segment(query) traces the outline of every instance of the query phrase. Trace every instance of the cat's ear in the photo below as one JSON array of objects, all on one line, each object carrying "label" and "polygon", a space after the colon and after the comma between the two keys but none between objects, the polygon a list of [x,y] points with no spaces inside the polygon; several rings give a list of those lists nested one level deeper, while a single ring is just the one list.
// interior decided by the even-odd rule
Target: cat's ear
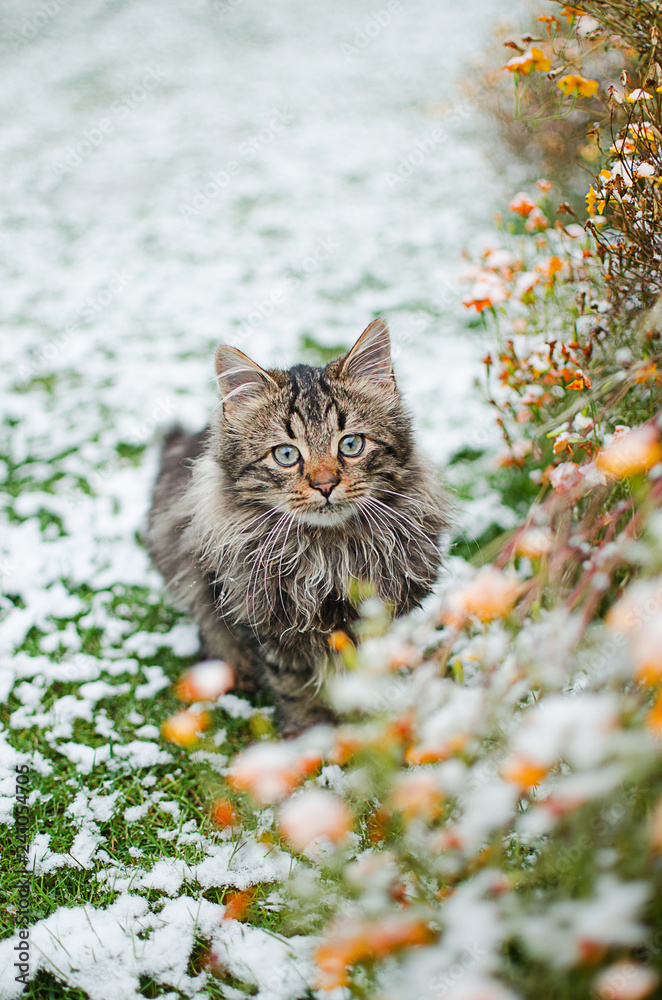
[{"label": "cat's ear", "polygon": [[343,361],[340,372],[342,375],[357,379],[388,384],[395,390],[395,382],[392,364],[389,331],[386,321],[379,317],[366,328]]},{"label": "cat's ear", "polygon": [[265,393],[270,389],[277,388],[276,384],[269,374],[247,356],[237,349],[226,345],[220,345],[215,354],[215,372],[224,409],[231,411],[248,399],[253,399]]}]

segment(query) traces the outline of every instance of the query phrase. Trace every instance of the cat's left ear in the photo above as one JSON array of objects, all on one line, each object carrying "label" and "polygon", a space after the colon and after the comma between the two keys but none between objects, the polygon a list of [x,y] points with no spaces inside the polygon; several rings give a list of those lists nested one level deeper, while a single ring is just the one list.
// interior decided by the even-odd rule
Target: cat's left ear
[{"label": "cat's left ear", "polygon": [[342,364],[340,374],[364,381],[386,383],[395,391],[395,379],[392,365],[389,332],[386,321],[379,317],[367,327],[347,355]]}]

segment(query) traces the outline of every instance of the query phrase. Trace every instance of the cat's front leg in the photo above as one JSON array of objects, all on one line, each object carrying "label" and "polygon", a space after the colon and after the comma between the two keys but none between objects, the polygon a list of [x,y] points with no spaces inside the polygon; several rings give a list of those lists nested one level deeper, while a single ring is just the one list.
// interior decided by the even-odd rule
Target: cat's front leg
[{"label": "cat's front leg", "polygon": [[276,719],[282,735],[286,737],[295,736],[317,724],[336,724],[338,720],[334,710],[326,703],[320,688],[318,664],[313,663],[295,663],[286,655],[271,657],[265,664],[269,685],[274,696],[276,704]]}]

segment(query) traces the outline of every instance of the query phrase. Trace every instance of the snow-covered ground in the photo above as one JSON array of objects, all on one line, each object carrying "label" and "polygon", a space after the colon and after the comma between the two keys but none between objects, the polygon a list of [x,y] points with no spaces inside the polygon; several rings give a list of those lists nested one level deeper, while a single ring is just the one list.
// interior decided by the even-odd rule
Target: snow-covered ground
[{"label": "snow-covered ground", "polygon": [[[378,311],[390,315],[398,373],[428,448],[442,461],[463,445],[483,445],[495,439],[491,417],[474,387],[485,345],[467,326],[457,276],[461,249],[490,228],[495,182],[477,147],[475,115],[455,85],[467,55],[482,45],[495,6],[486,0],[454,4],[432,0],[341,0],[325,5],[298,0],[195,0],[187,4],[85,0],[6,1],[0,12],[4,59],[0,256],[4,272],[0,380],[4,414],[1,469],[12,476],[0,544],[2,598],[0,694],[6,700],[13,688],[22,704],[2,738],[34,725],[47,731],[52,757],[39,763],[45,774],[66,757],[84,775],[100,764],[113,772],[159,763],[158,731],[135,713],[136,737],[110,760],[71,740],[76,717],[100,723],[94,704],[140,669],[142,699],[151,699],[166,682],[158,665],[137,667],[150,635],[140,631],[121,646],[122,629],[105,608],[114,585],[161,587],[135,537],[144,522],[160,430],[176,420],[200,428],[215,402],[211,358],[218,342],[234,342],[267,366],[319,359],[313,346],[348,346]],[[203,884],[199,868],[181,872],[171,900],[158,916],[126,885],[113,910],[56,912],[33,931],[45,964],[68,969],[92,996],[112,996],[98,971],[97,935],[107,943],[104,959],[124,976],[117,997],[134,996],[140,974],[154,976],[189,995],[205,996],[204,984],[173,965],[167,932],[186,935],[217,920],[208,903],[175,895],[182,881]],[[235,953],[282,965],[282,971],[258,981],[260,1000],[289,1000],[309,961],[303,944],[296,973],[287,973],[286,948],[256,930],[255,947],[235,944]],[[104,629],[101,657],[82,654],[76,626],[41,640],[41,655],[10,656],[34,626],[53,634],[53,618],[72,619],[87,605],[73,590],[83,584],[95,591],[86,623]],[[98,796],[72,813],[83,867],[104,863]],[[28,758],[0,746],[6,776],[0,821],[12,825],[13,764]],[[0,947],[0,995],[17,996],[10,956],[10,942]],[[43,871],[71,861],[49,850],[45,830],[32,849]],[[179,624],[167,639],[181,656],[196,651],[192,627]],[[85,688],[43,707],[50,684],[59,680],[78,680]],[[117,958],[139,924],[144,934],[124,966]],[[72,654],[63,664],[48,658],[61,642]]]}]

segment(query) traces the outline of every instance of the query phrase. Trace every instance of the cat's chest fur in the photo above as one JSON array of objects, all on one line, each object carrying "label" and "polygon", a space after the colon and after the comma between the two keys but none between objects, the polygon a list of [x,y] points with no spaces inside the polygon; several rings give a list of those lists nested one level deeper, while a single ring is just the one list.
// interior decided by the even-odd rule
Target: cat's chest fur
[{"label": "cat's chest fur", "polygon": [[201,563],[215,590],[217,610],[230,623],[249,627],[257,635],[282,646],[303,642],[315,632],[327,633],[348,626],[358,617],[350,596],[355,581],[371,582],[376,593],[399,614],[414,606],[430,586],[430,561],[436,552],[437,522],[426,527],[425,518],[413,520],[412,512],[399,511],[381,519],[373,512],[371,523],[351,518],[336,526],[309,525],[299,516],[235,502],[231,482],[209,453],[196,462],[189,493],[190,513],[188,540],[201,554]]}]

